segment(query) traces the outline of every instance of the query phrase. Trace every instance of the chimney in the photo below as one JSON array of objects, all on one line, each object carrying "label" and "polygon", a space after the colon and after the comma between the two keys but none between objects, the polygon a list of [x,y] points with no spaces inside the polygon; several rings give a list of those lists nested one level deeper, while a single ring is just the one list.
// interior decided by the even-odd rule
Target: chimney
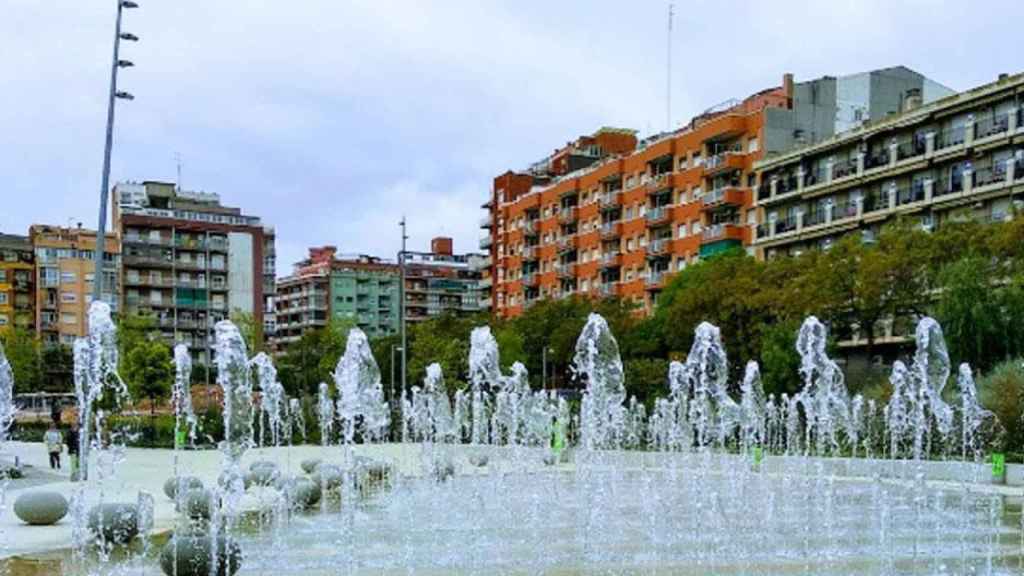
[{"label": "chimney", "polygon": [[309,254],[311,263],[329,262],[334,259],[337,249],[335,246],[326,245],[328,246],[309,248]]},{"label": "chimney", "polygon": [[436,237],[431,240],[431,252],[435,254],[450,256],[453,254],[453,245],[451,237]]},{"label": "chimney", "polygon": [[903,111],[908,112],[920,107],[922,104],[922,94],[920,89],[914,88],[907,90],[904,96]]},{"label": "chimney", "polygon": [[1008,73],[1000,73],[998,76],[998,82],[1002,83],[1006,81],[1009,77]]},{"label": "chimney", "polygon": [[783,76],[783,81],[782,85],[784,93],[788,101],[791,103],[794,96],[794,77],[792,73],[785,73]]}]

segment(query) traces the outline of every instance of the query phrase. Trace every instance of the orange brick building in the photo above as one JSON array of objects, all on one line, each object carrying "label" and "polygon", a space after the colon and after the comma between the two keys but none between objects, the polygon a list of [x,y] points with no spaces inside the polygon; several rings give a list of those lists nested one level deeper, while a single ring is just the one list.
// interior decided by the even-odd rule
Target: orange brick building
[{"label": "orange brick building", "polygon": [[761,157],[765,108],[791,106],[792,80],[787,76],[784,85],[702,114],[684,128],[637,142],[634,131],[603,128],[591,136],[582,137],[520,173],[508,172],[495,178],[491,200],[483,206],[490,211],[481,224],[489,231],[480,244],[490,250],[489,280],[492,311],[501,317],[515,316],[540,298],[566,297],[575,294],[597,297],[617,296],[634,301],[648,311],[671,275],[702,256],[750,242],[754,215],[752,207],[753,163]]}]

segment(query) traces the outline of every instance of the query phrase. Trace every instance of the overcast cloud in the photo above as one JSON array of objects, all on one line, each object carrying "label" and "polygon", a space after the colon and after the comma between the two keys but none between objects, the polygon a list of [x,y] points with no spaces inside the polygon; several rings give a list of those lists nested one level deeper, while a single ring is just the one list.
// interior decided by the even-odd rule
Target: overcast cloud
[{"label": "overcast cloud", "polygon": [[[283,275],[310,245],[336,244],[342,251],[392,256],[399,247],[398,220],[408,215],[412,249],[425,249],[432,235],[453,235],[457,251],[477,250],[479,205],[486,200],[493,176],[509,168],[521,168],[569,140],[604,125],[636,128],[645,134],[665,128],[665,0],[560,2],[279,0],[138,0],[142,7],[127,14],[125,28],[143,39],[123,51],[137,66],[122,72],[120,85],[137,99],[119,105],[111,179],[176,179],[175,153],[183,156],[183,187],[220,193],[224,201],[277,227],[279,273]],[[778,84],[787,70],[801,80],[904,64],[958,91],[993,80],[999,72],[1021,72],[1020,41],[1024,4],[1018,1],[759,1],[677,0],[673,58],[673,118],[677,124],[719,102]],[[24,234],[31,223],[96,225],[114,0],[0,0],[0,231]]]}]

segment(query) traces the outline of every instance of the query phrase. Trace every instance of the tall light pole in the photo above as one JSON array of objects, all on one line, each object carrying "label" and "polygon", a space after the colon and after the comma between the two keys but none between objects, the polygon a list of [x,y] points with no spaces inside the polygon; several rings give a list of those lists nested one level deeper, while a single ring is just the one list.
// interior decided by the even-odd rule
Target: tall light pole
[{"label": "tall light pole", "polygon": [[406,389],[407,365],[407,339],[406,326],[407,320],[406,315],[405,276],[405,268],[404,261],[406,253],[406,242],[408,238],[406,231],[406,220],[404,214],[399,224],[401,228],[401,250],[398,256],[398,260],[400,275],[400,316],[401,352],[401,388],[402,398],[404,398]]},{"label": "tall light pole", "polygon": [[104,255],[110,166],[113,138],[113,130],[115,111],[115,103],[117,99],[133,100],[134,96],[128,92],[118,91],[117,86],[118,69],[130,67],[134,65],[131,61],[120,59],[119,52],[120,40],[138,41],[138,37],[129,33],[122,33],[121,28],[122,16],[124,9],[138,8],[138,4],[131,0],[117,0],[117,7],[111,75],[109,92],[104,155],[102,175],[98,226],[95,255],[94,292],[93,301],[101,301],[103,292],[103,263]]}]

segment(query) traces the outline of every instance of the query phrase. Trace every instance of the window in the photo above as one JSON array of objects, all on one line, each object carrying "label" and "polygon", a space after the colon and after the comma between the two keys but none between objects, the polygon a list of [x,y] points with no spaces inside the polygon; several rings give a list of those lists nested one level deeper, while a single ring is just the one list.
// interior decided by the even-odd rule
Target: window
[{"label": "window", "polygon": [[4,326],[8,325],[9,321],[8,316],[5,314],[0,314],[0,326]]},{"label": "window", "polygon": [[74,303],[78,301],[77,294],[73,292],[61,292],[61,302],[66,303]]},{"label": "window", "polygon": [[61,271],[61,283],[75,283],[77,280],[77,274],[73,271]]},{"label": "window", "polygon": [[758,138],[754,137],[748,140],[748,153],[756,153],[759,149],[759,143]]},{"label": "window", "polygon": [[61,323],[67,325],[72,325],[77,324],[77,316],[73,313],[62,313],[61,318]]},{"label": "window", "polygon": [[629,238],[627,241],[627,251],[632,251],[634,247],[634,242],[633,238]]},{"label": "window", "polygon": [[8,293],[4,292],[0,292],[0,305],[7,305],[9,301]]}]

